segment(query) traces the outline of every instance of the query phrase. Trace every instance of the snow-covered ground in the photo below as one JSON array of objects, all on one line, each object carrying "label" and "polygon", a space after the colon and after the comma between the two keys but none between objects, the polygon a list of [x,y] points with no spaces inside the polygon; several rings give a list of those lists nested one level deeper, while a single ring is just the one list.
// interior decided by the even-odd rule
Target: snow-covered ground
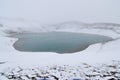
[{"label": "snow-covered ground", "polygon": [[[16,66],[18,66],[22,67],[23,71],[17,74],[22,75],[24,74],[24,69],[27,72],[26,70],[33,69],[28,67],[34,67],[35,70],[37,70],[37,68],[35,69],[36,66],[41,66],[41,67],[45,66],[49,66],[47,70],[49,73],[60,74],[56,77],[61,78],[61,80],[63,80],[64,79],[59,76],[62,75],[67,75],[64,77],[66,77],[69,79],[73,78],[74,77],[80,77],[84,79],[86,78],[85,74],[81,76],[77,75],[72,77],[70,76],[70,75],[77,74],[77,70],[83,70],[78,72],[84,73],[88,74],[87,73],[86,70],[92,70],[89,68],[85,69],[87,68],[81,69],[82,66],[85,65],[80,63],[85,63],[90,65],[95,66],[98,64],[101,64],[114,61],[120,61],[120,38],[119,40],[120,34],[120,24],[110,23],[92,23],[90,24],[73,21],[56,24],[45,25],[41,25],[38,23],[32,22],[28,22],[16,20],[12,20],[0,19],[0,73],[3,72],[5,72],[6,73],[2,75],[7,75],[9,72],[9,70],[14,69],[20,68]],[[87,49],[80,52],[73,53],[67,54],[60,54],[52,52],[21,52],[14,49],[13,45],[16,40],[19,40],[16,38],[9,37],[10,35],[24,33],[52,32],[54,31],[67,32],[86,33],[103,35],[111,37],[115,40],[104,43],[100,43],[89,46]],[[62,73],[59,72],[54,70],[53,71],[49,68],[55,67],[53,66],[56,65],[58,66],[57,68],[61,67],[59,66],[63,67],[62,65],[68,65],[67,67],[65,66],[65,71],[68,71],[66,72],[62,71]],[[100,68],[100,71],[101,74],[104,68],[108,68],[106,64],[105,67],[103,65],[101,70],[101,67],[98,67],[99,69],[96,69],[98,72]],[[120,70],[119,63],[116,63],[116,65],[118,73],[120,73]],[[1,75],[0,79],[2,80],[6,80],[8,79],[3,79]],[[31,74],[30,75],[35,72],[33,71],[29,73]],[[71,74],[69,72],[69,71],[73,73]],[[90,71],[90,73],[93,73],[93,72]],[[106,72],[107,69],[105,69]],[[95,73],[95,74],[99,74],[97,73]],[[71,77],[71,78],[69,78],[67,77]],[[119,75],[120,75],[120,74],[116,74]],[[75,70],[75,74],[74,73]]]},{"label": "snow-covered ground", "polygon": [[13,68],[9,67],[3,70],[4,71],[0,73],[1,74],[3,79],[8,80],[8,79],[19,80],[116,80],[120,79],[120,62],[116,61],[112,61],[112,62],[105,64],[98,65],[96,66],[92,66],[88,64],[84,63],[77,65],[72,66],[68,65],[60,65],[44,66],[39,66],[41,65],[34,67],[28,67],[26,68],[18,66]]}]

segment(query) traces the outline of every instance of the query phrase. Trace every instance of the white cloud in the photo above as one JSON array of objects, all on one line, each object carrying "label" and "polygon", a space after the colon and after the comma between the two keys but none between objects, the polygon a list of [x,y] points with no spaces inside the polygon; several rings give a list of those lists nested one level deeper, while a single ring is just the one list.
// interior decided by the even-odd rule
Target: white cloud
[{"label": "white cloud", "polygon": [[52,23],[68,21],[75,20],[86,22],[105,22],[118,22],[120,21],[119,16],[120,16],[120,12],[119,7],[120,1],[116,0],[0,0],[0,13],[1,11],[0,16],[6,17],[10,17],[21,18],[37,20],[42,23]]}]

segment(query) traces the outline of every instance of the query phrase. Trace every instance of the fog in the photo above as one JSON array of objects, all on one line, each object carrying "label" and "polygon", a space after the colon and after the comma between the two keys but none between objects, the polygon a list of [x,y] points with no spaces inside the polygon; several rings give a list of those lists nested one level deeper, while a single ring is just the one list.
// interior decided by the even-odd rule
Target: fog
[{"label": "fog", "polygon": [[36,21],[40,22],[41,24],[56,23],[67,21],[73,21],[90,22],[88,23],[95,22],[111,22],[120,23],[120,0],[0,0],[0,17],[5,18],[13,18],[17,19],[17,18],[29,20]]}]

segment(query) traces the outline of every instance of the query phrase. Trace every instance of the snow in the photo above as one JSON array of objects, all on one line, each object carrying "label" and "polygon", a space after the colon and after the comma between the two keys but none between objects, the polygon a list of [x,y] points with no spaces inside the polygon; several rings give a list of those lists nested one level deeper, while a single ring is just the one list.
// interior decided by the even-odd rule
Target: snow
[{"label": "snow", "polygon": [[28,80],[32,80],[32,78],[39,79],[37,80],[41,79],[40,80],[44,79],[53,80],[67,80],[65,79],[69,80],[78,79],[87,80],[85,79],[92,80],[102,80],[102,79],[106,80],[111,79],[115,79],[115,80],[120,78],[120,62],[114,61],[111,62],[106,64],[102,64],[97,66],[92,66],[88,64],[84,63],[77,65],[72,66],[68,65],[60,65],[44,66],[39,66],[41,65],[34,67],[30,67],[30,66],[26,68],[24,67],[17,66],[13,68],[11,67],[7,67],[9,68],[4,69],[2,73],[0,73],[3,76],[1,77],[0,78],[4,79],[5,77],[6,79],[7,80],[11,79],[15,80],[19,79],[21,80],[23,79]]},{"label": "snow", "polygon": [[[113,60],[118,61],[120,61],[120,53],[119,55],[120,49],[120,38],[119,40],[120,34],[120,26],[119,24],[111,23],[96,23],[90,24],[73,21],[57,24],[41,25],[38,23],[33,23],[21,21],[12,20],[0,19],[0,25],[1,23],[0,32],[0,62],[5,62],[4,64],[0,64],[0,71],[7,72],[13,68],[15,68],[17,66],[24,68],[22,69],[27,68],[40,65],[43,67],[44,66],[49,66],[48,70],[49,71],[51,71],[49,68],[54,65],[58,65],[62,66],[63,65],[67,65],[72,66],[72,68],[73,69],[78,69],[73,67],[74,66],[76,65],[79,66],[79,65],[83,66],[79,63],[85,63],[93,66],[99,63],[100,64],[101,64],[113,61]],[[22,52],[18,51],[13,48],[13,45],[16,40],[19,40],[16,38],[10,37],[10,35],[18,34],[22,33],[49,32],[54,32],[52,31],[69,32],[84,33],[97,34],[107,36],[114,38],[114,39],[115,40],[104,43],[105,44],[100,43],[89,46],[87,49],[80,52],[73,53],[67,54],[61,54],[50,52]],[[63,72],[60,74],[64,75],[65,73],[66,77],[70,77],[70,74],[68,73],[71,67],[66,67],[69,69],[65,70],[68,72]],[[60,73],[58,72],[50,72],[53,73],[58,77],[59,77]],[[74,72],[75,71],[76,74],[78,70],[72,70],[72,76]],[[10,67],[10,69],[6,71],[3,71],[8,68]],[[90,72],[89,74],[93,73],[94,74],[99,74],[88,71],[89,72]],[[87,72],[84,72],[87,69],[83,70],[82,70],[85,74]],[[78,75],[76,75],[76,78],[80,76]],[[31,73],[29,76],[33,73],[29,72],[27,73]],[[4,80],[8,80],[3,78],[2,78]],[[0,76],[0,78],[2,77],[4,76]],[[84,78],[84,76],[82,73],[81,76],[82,74]],[[120,68],[118,68],[119,69],[120,71]],[[27,75],[26,71],[25,72]],[[63,79],[62,77],[61,80]],[[116,75],[118,75],[117,73]],[[75,77],[74,75],[73,77]]]},{"label": "snow", "polygon": [[[0,80],[10,80],[10,78],[12,78],[11,80],[34,80],[29,78],[36,78],[37,80],[41,80],[47,78],[50,80],[55,80],[56,76],[60,80],[66,80],[64,79],[71,80],[75,79],[90,80],[116,80],[120,79],[120,44],[120,11],[119,9],[120,5],[120,0],[33,0],[0,0]],[[88,48],[83,51],[70,54],[61,54],[49,52],[48,53],[44,52],[45,53],[39,52],[34,53],[32,52],[21,52],[14,49],[13,46],[14,42],[19,39],[10,37],[11,35],[23,33],[31,33],[50,32],[54,32],[52,31],[69,32],[82,33],[97,34],[107,36],[114,38],[114,41],[107,42],[105,43],[100,43],[89,46]],[[99,23],[99,22],[103,22],[104,23]],[[82,21],[84,22],[79,22]]]}]

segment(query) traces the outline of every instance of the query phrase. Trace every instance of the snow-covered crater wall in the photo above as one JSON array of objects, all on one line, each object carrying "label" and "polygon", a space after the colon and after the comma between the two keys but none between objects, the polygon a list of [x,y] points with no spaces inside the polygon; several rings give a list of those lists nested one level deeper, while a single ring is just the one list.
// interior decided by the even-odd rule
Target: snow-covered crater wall
[{"label": "snow-covered crater wall", "polygon": [[120,31],[120,24],[112,23],[93,23],[89,24],[80,22],[74,21],[65,22],[56,24],[45,25],[41,25],[38,23],[32,22],[28,22],[11,20],[0,20],[0,33],[6,34],[10,35],[8,34],[24,33],[43,32],[61,31],[66,32],[72,32],[85,33],[98,34],[108,36],[115,38],[119,37]]}]

